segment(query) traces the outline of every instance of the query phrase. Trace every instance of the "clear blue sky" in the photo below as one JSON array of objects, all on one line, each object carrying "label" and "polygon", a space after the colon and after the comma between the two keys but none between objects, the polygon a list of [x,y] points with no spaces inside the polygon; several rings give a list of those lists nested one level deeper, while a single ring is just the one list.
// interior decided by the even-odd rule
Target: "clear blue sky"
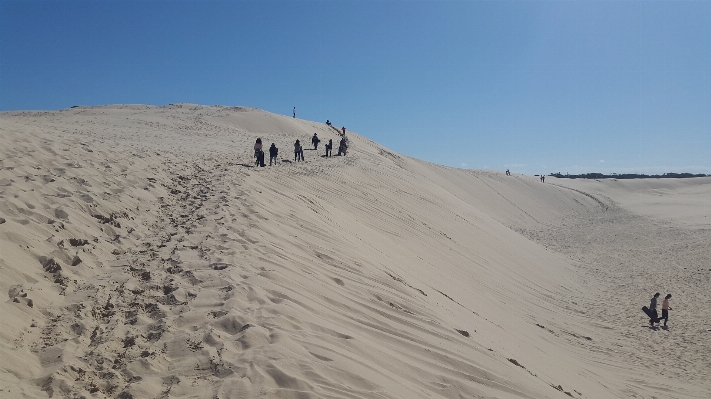
[{"label": "clear blue sky", "polygon": [[436,163],[460,167],[497,169],[530,174],[556,172],[711,172],[711,1],[513,1],[509,2],[385,1],[0,1],[0,110],[59,109],[75,105],[134,103],[162,105],[179,102],[250,106],[288,115],[296,105],[298,117],[318,121],[332,120],[399,152]]}]

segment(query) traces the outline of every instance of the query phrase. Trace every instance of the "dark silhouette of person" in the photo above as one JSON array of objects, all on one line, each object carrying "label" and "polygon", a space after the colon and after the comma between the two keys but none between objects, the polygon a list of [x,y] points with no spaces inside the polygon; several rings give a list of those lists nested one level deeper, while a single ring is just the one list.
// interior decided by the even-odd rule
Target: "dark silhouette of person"
[{"label": "dark silhouette of person", "polygon": [[269,149],[270,157],[270,164],[268,165],[272,166],[272,160],[276,166],[277,163],[278,149],[275,145],[276,144],[272,143]]},{"label": "dark silhouette of person", "polygon": [[508,168],[506,171],[506,175],[508,176],[512,175],[511,174]]},{"label": "dark silhouette of person", "polygon": [[314,147],[314,150],[317,150],[318,144],[320,143],[320,139],[317,137],[317,133],[314,133],[314,134],[311,140]]},{"label": "dark silhouette of person", "polygon": [[326,156],[328,157],[332,156],[332,145],[333,147],[332,139],[329,139],[329,140],[325,147],[326,147]]},{"label": "dark silhouette of person", "polygon": [[345,137],[344,137],[340,140],[338,154],[336,155],[341,156],[341,155],[345,156],[347,151],[347,143]]},{"label": "dark silhouette of person", "polygon": [[656,293],[652,298],[650,303],[649,310],[649,314],[650,318],[649,323],[651,327],[655,324],[653,323],[659,323],[659,318],[657,308],[657,300],[660,295],[660,293]]},{"label": "dark silhouette of person", "polygon": [[294,147],[295,161],[304,161],[303,149],[301,145],[299,140],[296,140]]},{"label": "dark silhouette of person", "polygon": [[259,163],[259,154],[262,150],[262,142],[261,138],[257,138],[254,147],[254,151],[255,165],[258,165]]},{"label": "dark silhouette of person", "polygon": [[293,107],[293,118],[295,118],[295,114],[296,110],[295,112],[295,107]]},{"label": "dark silhouette of person", "polygon": [[344,127],[342,127],[342,135],[345,135],[346,133],[346,128]]},{"label": "dark silhouette of person", "polygon": [[326,123],[327,126],[331,126],[331,124],[330,120],[327,120]]}]

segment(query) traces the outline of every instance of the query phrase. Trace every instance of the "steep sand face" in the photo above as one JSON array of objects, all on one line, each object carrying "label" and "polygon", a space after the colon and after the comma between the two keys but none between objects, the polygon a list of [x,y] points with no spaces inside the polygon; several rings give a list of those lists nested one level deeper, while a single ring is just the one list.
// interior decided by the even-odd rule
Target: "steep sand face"
[{"label": "steep sand face", "polygon": [[[585,252],[583,226],[593,221],[602,240],[611,209],[646,227],[607,196],[539,182],[535,178],[443,168],[396,154],[351,132],[348,156],[321,158],[326,140],[340,140],[335,128],[243,107],[204,107],[180,103],[166,107],[109,106],[40,113],[6,113],[1,116],[0,210],[0,287],[10,297],[2,306],[0,385],[2,397],[90,396],[101,397],[290,397],[398,398],[443,397],[551,398],[564,397],[707,397],[710,391],[703,375],[704,358],[681,359],[666,351],[665,366],[682,366],[692,377],[655,375],[658,369],[644,366],[659,353],[640,351],[636,338],[661,331],[639,330],[645,321],[636,303],[607,320],[596,296],[627,276],[621,267],[607,278],[597,257],[607,249]],[[254,169],[251,148],[257,136],[281,148],[278,166]],[[710,349],[690,335],[683,338],[684,352]],[[306,162],[291,162],[296,138],[304,142]],[[689,278],[685,290],[696,294],[709,286]],[[314,132],[322,139],[319,151],[307,150]],[[577,242],[566,242],[565,231]],[[679,319],[703,314],[690,312]]]}]

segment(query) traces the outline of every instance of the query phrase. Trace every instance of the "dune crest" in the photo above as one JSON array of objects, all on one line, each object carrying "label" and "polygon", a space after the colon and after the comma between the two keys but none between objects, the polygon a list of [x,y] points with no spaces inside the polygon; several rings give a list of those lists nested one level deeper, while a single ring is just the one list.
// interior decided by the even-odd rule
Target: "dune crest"
[{"label": "dune crest", "polygon": [[[683,367],[669,378],[645,363],[656,356],[636,343],[642,339],[663,340],[657,331],[639,330],[645,320],[636,305],[614,311],[608,321],[596,295],[614,292],[615,283],[648,275],[640,263],[631,278],[619,266],[606,276],[600,248],[580,246],[593,224],[591,244],[604,246],[613,221],[623,220],[636,229],[620,231],[628,238],[657,221],[626,211],[608,190],[570,185],[560,181],[542,184],[532,177],[445,168],[400,155],[350,131],[348,156],[322,158],[324,142],[340,140],[335,128],[250,108],[178,104],[163,107],[132,105],[74,108],[53,112],[13,112],[0,114],[0,287],[10,298],[2,304],[0,391],[2,397],[82,397],[153,398],[165,397],[394,398],[553,398],[648,397],[652,396],[705,398],[711,391],[702,371],[707,362],[701,355],[674,360],[671,348],[661,349],[666,367]],[[253,168],[252,145],[257,137],[280,148],[280,163],[275,167]],[[700,328],[681,335],[684,351],[709,352]],[[308,143],[315,132],[322,139],[318,153],[305,145],[305,163],[293,163],[293,141]],[[702,274],[689,274],[677,288],[696,295],[709,287]],[[709,258],[700,245],[682,255],[692,262]],[[682,236],[676,243],[701,243],[708,234]],[[639,284],[622,297],[647,299]],[[691,328],[683,312],[670,322]],[[694,192],[708,193],[709,181],[699,181]],[[687,313],[689,317],[709,315],[698,309]],[[661,282],[665,273],[652,274]],[[576,242],[566,242],[566,231]]]}]

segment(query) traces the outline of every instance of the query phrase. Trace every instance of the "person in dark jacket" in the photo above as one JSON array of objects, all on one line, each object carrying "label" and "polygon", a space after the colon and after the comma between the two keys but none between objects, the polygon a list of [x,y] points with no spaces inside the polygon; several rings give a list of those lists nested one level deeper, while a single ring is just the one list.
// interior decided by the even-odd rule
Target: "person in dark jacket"
[{"label": "person in dark jacket", "polygon": [[270,166],[272,166],[272,160],[276,166],[277,163],[278,149],[275,145],[276,144],[272,143],[269,149],[270,157]]},{"label": "person in dark jacket", "polygon": [[649,323],[651,327],[655,324],[653,323],[659,323],[659,317],[657,309],[657,300],[660,295],[660,293],[656,293],[652,298],[650,303],[649,310],[650,319]]},{"label": "person in dark jacket", "polygon": [[332,139],[329,139],[329,140],[325,147],[326,147],[326,154],[324,154],[328,157],[332,156],[332,148],[333,146]]},{"label": "person in dark jacket", "polygon": [[341,155],[345,156],[347,151],[347,142],[345,138],[345,137],[341,139],[339,145],[338,154],[336,155],[341,156]]},{"label": "person in dark jacket", "polygon": [[255,166],[258,166],[260,163],[259,157],[262,152],[262,142],[261,138],[257,138],[254,146],[254,150]]},{"label": "person in dark jacket", "polygon": [[316,133],[315,132],[311,140],[314,147],[314,150],[317,150],[318,144],[320,143],[320,139],[318,138]]},{"label": "person in dark jacket", "polygon": [[301,145],[299,140],[296,140],[294,147],[295,161],[304,161],[303,149]]}]

